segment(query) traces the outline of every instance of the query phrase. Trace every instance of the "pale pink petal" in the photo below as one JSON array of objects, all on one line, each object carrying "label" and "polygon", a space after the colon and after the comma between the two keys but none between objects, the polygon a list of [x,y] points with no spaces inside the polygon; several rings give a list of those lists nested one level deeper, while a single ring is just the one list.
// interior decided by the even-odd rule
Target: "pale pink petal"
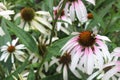
[{"label": "pale pink petal", "polygon": [[111,41],[108,37],[99,35],[97,35],[96,38],[99,39],[111,42]]},{"label": "pale pink petal", "polygon": [[73,22],[75,19],[75,10],[74,3],[72,3],[70,7],[70,17]]},{"label": "pale pink petal", "polygon": [[75,2],[75,9],[77,17],[80,22],[82,22],[82,23],[87,21],[87,11],[85,6],[81,0],[78,0],[78,2]]},{"label": "pale pink petal", "polygon": [[80,54],[78,53],[76,53],[71,60],[73,60],[71,62],[71,66],[70,66],[73,71],[74,71],[77,66],[80,56]]},{"label": "pale pink petal", "polygon": [[89,50],[89,54],[86,56],[88,56],[87,61],[88,59],[87,64],[87,72],[89,75],[93,72],[94,66],[94,56],[91,48],[87,49]]}]

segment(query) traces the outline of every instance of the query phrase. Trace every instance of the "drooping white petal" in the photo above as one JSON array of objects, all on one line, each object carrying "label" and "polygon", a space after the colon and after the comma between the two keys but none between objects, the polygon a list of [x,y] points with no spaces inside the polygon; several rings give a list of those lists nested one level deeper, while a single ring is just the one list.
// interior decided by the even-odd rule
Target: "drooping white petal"
[{"label": "drooping white petal", "polygon": [[5,60],[5,57],[10,53],[4,52],[3,52],[0,58],[0,60],[1,62],[4,58]]},{"label": "drooping white petal", "polygon": [[81,0],[78,0],[78,2],[75,2],[75,9],[78,20],[82,23],[86,22],[87,20],[87,11],[85,6]]},{"label": "drooping white petal", "polygon": [[70,7],[70,17],[73,22],[75,19],[75,10],[74,3],[72,3]]},{"label": "drooping white petal", "polygon": [[47,21],[45,19],[38,17],[36,17],[34,18],[42,24],[46,26],[50,29],[52,29],[52,25]]},{"label": "drooping white petal", "polygon": [[62,68],[63,64],[61,64],[57,67],[56,71],[59,73],[60,73]]},{"label": "drooping white petal", "polygon": [[47,34],[47,30],[43,27],[45,26],[43,26],[37,22],[36,21],[32,21],[32,25],[33,25],[35,29],[39,30],[41,33],[46,34]]},{"label": "drooping white petal", "polygon": [[73,72],[72,67],[69,67],[72,73],[78,78],[82,78],[82,77],[78,71],[79,70],[74,70]]},{"label": "drooping white petal", "polygon": [[11,54],[11,62],[14,63],[14,56],[15,55]]},{"label": "drooping white petal", "polygon": [[67,34],[69,35],[70,33],[67,29],[61,26],[61,31],[62,31]]},{"label": "drooping white petal", "polygon": [[99,73],[100,75],[100,71],[97,71],[91,75],[86,79],[88,80],[93,80]]},{"label": "drooping white petal", "polygon": [[67,67],[68,66],[64,65],[63,70],[63,80],[68,80],[68,76]]},{"label": "drooping white petal", "polygon": [[79,52],[75,54],[71,60],[73,60],[71,62],[71,66],[70,66],[73,71],[74,71],[77,66],[77,65],[79,61],[80,56]]},{"label": "drooping white petal", "polygon": [[49,67],[48,62],[46,62],[44,63],[45,71],[46,72],[47,72]]},{"label": "drooping white petal", "polygon": [[15,55],[16,59],[22,62],[26,61],[25,60],[25,58],[21,55]]},{"label": "drooping white petal", "polygon": [[94,66],[94,56],[92,51],[90,47],[89,50],[89,52],[87,56],[88,56],[88,57],[87,61],[88,59],[87,64],[87,72],[89,75],[93,72]]},{"label": "drooping white petal", "polygon": [[110,80],[111,77],[118,72],[118,67],[114,67],[107,72],[105,74],[102,79],[103,80]]}]

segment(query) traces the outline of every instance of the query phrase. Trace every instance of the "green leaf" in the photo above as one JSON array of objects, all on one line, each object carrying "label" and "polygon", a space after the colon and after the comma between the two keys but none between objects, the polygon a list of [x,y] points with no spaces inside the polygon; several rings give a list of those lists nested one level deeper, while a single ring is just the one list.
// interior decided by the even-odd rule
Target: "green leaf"
[{"label": "green leaf", "polygon": [[5,20],[7,24],[10,28],[11,31],[18,37],[19,37],[19,38],[24,45],[30,50],[35,53],[38,54],[38,49],[37,45],[35,41],[30,34],[26,32],[22,29],[17,26],[11,22],[7,20]]},{"label": "green leaf", "polygon": [[35,80],[35,76],[33,68],[32,67],[28,76],[28,79],[26,80]]},{"label": "green leaf", "polygon": [[3,31],[4,29],[5,34],[3,38],[4,38],[4,42],[7,43],[5,42],[11,41],[11,37],[9,33],[8,28],[5,22],[4,23],[4,18],[2,18],[1,24]]},{"label": "green leaf", "polygon": [[48,76],[40,80],[62,80],[63,78],[62,79],[62,74],[57,74],[49,76]]}]

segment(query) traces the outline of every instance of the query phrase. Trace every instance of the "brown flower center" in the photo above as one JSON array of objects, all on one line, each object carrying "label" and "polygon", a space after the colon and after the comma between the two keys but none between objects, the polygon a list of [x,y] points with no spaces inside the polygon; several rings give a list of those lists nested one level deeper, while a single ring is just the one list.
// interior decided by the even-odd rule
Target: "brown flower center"
[{"label": "brown flower center", "polygon": [[15,51],[15,47],[11,45],[12,46],[8,46],[7,51],[11,53]]},{"label": "brown flower center", "polygon": [[87,47],[91,46],[95,43],[95,39],[93,33],[90,31],[84,31],[80,33],[79,38],[79,42],[82,46]]},{"label": "brown flower center", "polygon": [[31,8],[23,8],[21,11],[21,16],[24,21],[29,22],[33,20],[31,19],[33,19],[35,15],[35,11]]},{"label": "brown flower center", "polygon": [[[58,14],[59,10],[55,10],[54,12],[55,16]],[[64,10],[63,10],[60,15],[60,17],[65,15]]]},{"label": "brown flower center", "polygon": [[68,65],[71,61],[71,55],[69,53],[65,53],[62,57],[61,56],[59,62],[65,65]]},{"label": "brown flower center", "polygon": [[88,13],[87,18],[89,19],[93,19],[94,17],[92,13]]}]

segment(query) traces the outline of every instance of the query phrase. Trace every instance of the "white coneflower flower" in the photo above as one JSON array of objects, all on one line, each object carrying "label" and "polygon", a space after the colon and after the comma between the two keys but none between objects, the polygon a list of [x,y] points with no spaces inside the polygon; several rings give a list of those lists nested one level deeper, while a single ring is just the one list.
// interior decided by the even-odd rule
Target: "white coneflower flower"
[{"label": "white coneflower flower", "polygon": [[12,10],[8,10],[5,5],[1,2],[0,3],[0,16],[1,16],[9,20],[11,20],[10,15],[14,14],[14,11]]},{"label": "white coneflower flower", "polygon": [[62,56],[57,58],[53,57],[52,56],[52,61],[51,61],[49,66],[51,66],[56,63],[58,66],[56,69],[57,72],[59,73],[63,72],[63,80],[69,80],[68,77],[69,77],[68,74],[68,69],[70,69],[71,71],[76,77],[81,78],[81,76],[77,71],[77,70],[72,71],[70,65],[71,61],[71,55],[68,53],[66,53]]},{"label": "white coneflower flower", "polygon": [[95,78],[98,80],[120,80],[120,61],[113,61],[111,62],[110,62],[106,64],[102,67],[102,70],[99,70],[93,73],[93,74],[89,76],[87,80],[93,80]]},{"label": "white coneflower flower", "polygon": [[95,68],[95,65],[98,65],[98,68],[101,68],[104,63],[110,61],[111,59],[110,53],[109,53],[107,45],[103,42],[106,41],[110,41],[106,36],[102,36],[97,34],[92,34],[95,32],[87,31],[81,31],[83,32],[79,33],[80,34],[76,36],[71,39],[63,46],[61,50],[63,55],[66,52],[70,52],[72,58],[70,59],[72,60],[71,65],[72,69],[74,70],[76,67],[81,70],[88,74],[91,74],[92,73],[94,68]]},{"label": "white coneflower flower", "polygon": [[100,70],[96,70],[94,73],[89,76],[87,80],[91,80],[95,79],[100,80],[119,80],[120,78],[119,79],[120,73],[119,74],[120,70],[119,66],[120,68],[120,63],[118,59],[119,59],[119,55],[117,54],[120,54],[120,48],[118,47],[116,48],[115,48],[111,54],[112,59],[110,60],[112,61],[107,62],[109,63],[104,64]]},{"label": "white coneflower flower", "polygon": [[45,34],[49,34],[49,30],[52,29],[52,26],[48,20],[47,21],[49,14],[50,16],[49,12],[41,11],[36,11],[35,13],[34,9],[26,7],[22,9],[20,14],[19,12],[15,17],[15,19],[19,17],[21,18],[21,21],[19,27],[23,28],[25,31],[29,31],[30,29],[34,29],[38,30],[42,33]]},{"label": "white coneflower flower", "polygon": [[5,46],[4,44],[0,49],[0,50],[2,53],[1,58],[0,56],[0,61],[3,61],[3,59],[5,63],[10,55],[11,57],[11,62],[14,63],[14,55],[15,57],[15,58],[22,62],[25,60],[25,55],[23,54],[25,54],[22,50],[26,49],[24,45],[22,44],[17,45],[16,43],[18,42],[18,38],[17,38],[11,42],[7,42]]},{"label": "white coneflower flower", "polygon": [[[60,30],[67,34],[71,33],[67,30],[67,29],[70,23],[71,25],[72,23],[72,22],[70,18],[70,16],[66,16],[65,14],[65,10],[63,10],[60,15],[59,14],[58,20],[63,20],[61,21],[57,21],[56,26],[57,31],[61,31]],[[60,7],[58,6],[53,8],[54,10],[54,17],[56,17],[59,11]],[[62,21],[63,21],[63,22],[62,23]],[[65,21],[66,22],[64,22],[64,21]],[[63,25],[64,24],[64,27]]]},{"label": "white coneflower flower", "polygon": [[[76,16],[81,23],[88,21],[87,20],[87,11],[85,6],[81,0],[68,0],[66,4],[64,9],[65,11],[65,15],[69,15],[67,14],[70,13],[70,17],[72,21],[74,21]],[[65,0],[61,0],[60,4],[61,6],[61,3]]]}]

